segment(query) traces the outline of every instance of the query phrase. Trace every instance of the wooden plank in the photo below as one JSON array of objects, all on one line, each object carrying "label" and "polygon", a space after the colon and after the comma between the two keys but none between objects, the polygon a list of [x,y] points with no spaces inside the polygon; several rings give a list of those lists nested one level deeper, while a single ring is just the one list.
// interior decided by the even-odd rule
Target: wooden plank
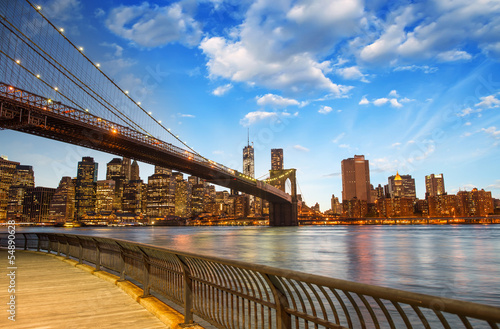
[{"label": "wooden plank", "polygon": [[8,291],[9,279],[6,273],[8,256],[6,250],[0,250],[1,275],[0,280],[0,304],[3,308],[0,314],[0,328],[154,328],[165,328],[164,324],[112,283],[108,282],[59,260],[48,256],[16,250],[16,322],[8,321],[7,305],[10,295]]}]

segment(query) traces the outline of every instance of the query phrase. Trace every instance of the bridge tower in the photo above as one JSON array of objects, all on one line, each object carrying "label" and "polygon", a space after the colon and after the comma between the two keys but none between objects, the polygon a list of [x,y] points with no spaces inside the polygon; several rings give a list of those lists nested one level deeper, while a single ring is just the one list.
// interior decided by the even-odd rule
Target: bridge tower
[{"label": "bridge tower", "polygon": [[285,202],[269,202],[269,226],[297,226],[298,224],[297,190],[296,177],[296,169],[282,169],[280,170],[270,170],[270,177],[268,181],[269,183],[285,192],[285,187],[287,179],[289,179],[291,183],[291,197],[292,201],[291,203]]}]

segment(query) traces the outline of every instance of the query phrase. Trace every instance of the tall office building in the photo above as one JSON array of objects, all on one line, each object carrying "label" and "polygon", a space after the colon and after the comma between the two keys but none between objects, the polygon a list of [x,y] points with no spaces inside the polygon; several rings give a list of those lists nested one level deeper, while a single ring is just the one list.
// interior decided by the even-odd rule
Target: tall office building
[{"label": "tall office building", "polygon": [[130,180],[135,181],[140,180],[139,166],[136,160],[134,160],[131,166],[131,169]]},{"label": "tall office building", "polygon": [[125,182],[129,181],[131,178],[131,159],[129,158],[123,157],[122,164],[122,174],[125,178]]},{"label": "tall office building", "polygon": [[56,189],[52,188],[42,187],[27,187],[24,197],[23,206],[23,218],[30,222],[45,222],[49,221],[49,214],[50,202]]},{"label": "tall office building", "polygon": [[124,177],[123,172],[123,163],[122,159],[118,158],[114,158],[109,162],[107,163],[106,180],[113,180],[120,179]]},{"label": "tall office building", "polygon": [[7,213],[9,190],[13,180],[15,171],[16,171],[17,166],[21,163],[17,162],[9,161],[6,157],[2,156],[0,159],[0,221],[4,221],[7,217]]},{"label": "tall office building", "polygon": [[[143,180],[131,180],[124,185],[122,207],[123,211],[137,215],[141,214],[142,210],[143,190]],[[131,177],[134,177],[133,173]]]},{"label": "tall office building", "polygon": [[255,178],[254,165],[254,150],[253,146],[248,143],[248,145],[244,147],[243,152],[243,174],[249,176],[253,178]]},{"label": "tall office building", "polygon": [[23,210],[23,206],[25,190],[29,187],[34,187],[34,172],[32,166],[17,165],[14,174],[12,178],[12,184],[9,189],[8,197],[7,216],[8,219],[15,219],[20,220],[22,216]]},{"label": "tall office building", "polygon": [[54,194],[51,201],[49,211],[49,216],[52,221],[61,222],[66,222],[73,221],[74,217],[75,201],[75,186],[71,177],[65,176],[60,181],[59,185]]},{"label": "tall office building", "polygon": [[183,178],[183,174],[179,172],[173,173],[176,186],[175,189],[175,216],[186,218],[191,216],[191,186],[188,181]]},{"label": "tall office building", "polygon": [[284,166],[284,162],[283,149],[271,149],[271,170],[283,170]]},{"label": "tall office building", "polygon": [[[122,204],[123,192],[124,184],[130,180],[126,177],[127,171],[130,179],[130,170],[125,169],[127,166],[130,167],[130,163],[127,164],[125,160],[128,158],[123,158],[123,160],[119,158],[113,158],[107,165],[106,180],[109,181],[111,180],[115,182],[113,185],[114,187],[113,197],[113,201],[112,210],[122,210]],[[127,160],[130,161],[130,159]]]},{"label": "tall office building", "polygon": [[356,197],[357,199],[362,201],[371,202],[369,163],[369,161],[364,159],[364,155],[355,155],[354,158],[343,159],[341,163],[342,183],[342,197],[343,201],[350,200]]},{"label": "tall office building", "polygon": [[444,178],[443,174],[437,174],[439,175],[432,174],[430,175],[425,176],[426,188],[426,197],[431,196],[431,197],[445,194]]},{"label": "tall office building", "polygon": [[164,173],[156,173],[148,177],[146,213],[149,217],[163,217],[175,215],[175,181],[171,175]]},{"label": "tall office building", "polygon": [[96,188],[98,169],[98,163],[96,163],[92,157],[83,157],[81,162],[78,163],[78,166],[75,190],[75,202],[76,218],[80,219],[89,212],[95,212],[96,194]]},{"label": "tall office building", "polygon": [[116,191],[116,182],[113,180],[97,180],[96,197],[96,206],[95,211],[97,215],[103,212],[111,212],[116,206],[115,189]]},{"label": "tall office building", "polygon": [[402,198],[409,198],[414,199],[416,198],[415,181],[410,175],[401,175],[398,174],[388,177],[388,186],[390,197],[393,198],[397,197]]}]

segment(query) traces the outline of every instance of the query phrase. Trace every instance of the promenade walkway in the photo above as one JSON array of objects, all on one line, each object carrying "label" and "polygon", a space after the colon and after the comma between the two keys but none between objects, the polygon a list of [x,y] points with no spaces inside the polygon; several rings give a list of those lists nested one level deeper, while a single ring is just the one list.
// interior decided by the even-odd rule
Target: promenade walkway
[{"label": "promenade walkway", "polygon": [[6,250],[0,250],[1,275],[0,280],[0,303],[1,307],[0,320],[0,328],[128,328],[166,328],[165,324],[135,301],[121,289],[109,282],[86,272],[54,257],[33,252],[16,250],[16,316],[16,322],[9,321],[7,309],[10,296],[8,292],[9,278],[6,274],[8,265],[8,255]]}]

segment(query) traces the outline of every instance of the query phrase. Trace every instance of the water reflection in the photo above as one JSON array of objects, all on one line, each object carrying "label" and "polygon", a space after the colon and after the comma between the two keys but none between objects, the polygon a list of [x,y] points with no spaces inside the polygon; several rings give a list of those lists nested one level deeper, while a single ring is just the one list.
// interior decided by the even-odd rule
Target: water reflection
[{"label": "water reflection", "polygon": [[18,232],[38,231],[61,232],[118,238],[180,250],[290,269],[354,281],[397,288],[446,297],[465,299],[500,306],[500,295],[498,281],[500,274],[500,225],[447,225],[443,226],[354,226],[277,228],[265,227],[154,227],[132,228],[19,228]]}]

